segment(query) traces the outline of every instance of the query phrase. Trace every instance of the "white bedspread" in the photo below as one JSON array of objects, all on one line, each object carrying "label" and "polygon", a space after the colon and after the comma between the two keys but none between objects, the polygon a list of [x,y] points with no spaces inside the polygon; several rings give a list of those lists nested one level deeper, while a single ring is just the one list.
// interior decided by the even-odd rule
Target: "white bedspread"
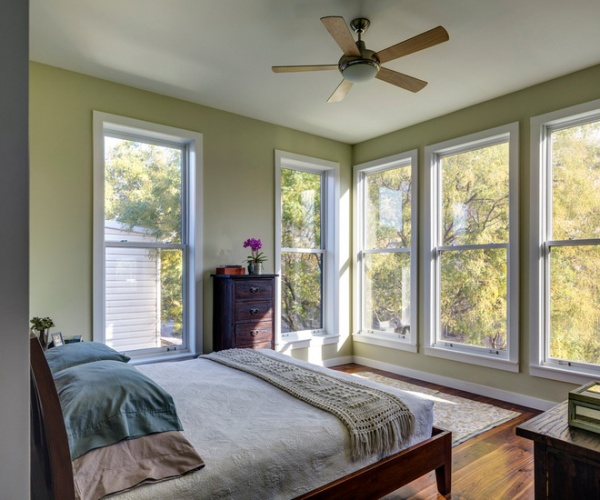
[{"label": "white bedspread", "polygon": [[[194,445],[206,464],[203,469],[169,481],[142,486],[114,497],[123,500],[250,499],[290,499],[346,475],[381,458],[376,456],[356,463],[350,460],[350,442],[347,429],[335,416],[307,404],[253,376],[205,359],[195,359],[187,361],[140,365],[139,370],[156,381],[173,396],[187,439]],[[416,417],[416,425],[411,439],[398,447],[397,451],[430,437],[433,417],[432,402],[395,389],[365,380],[365,385],[373,386],[400,395]],[[268,350],[263,350],[266,354],[290,360],[290,357]],[[340,377],[357,378],[339,372]]]}]

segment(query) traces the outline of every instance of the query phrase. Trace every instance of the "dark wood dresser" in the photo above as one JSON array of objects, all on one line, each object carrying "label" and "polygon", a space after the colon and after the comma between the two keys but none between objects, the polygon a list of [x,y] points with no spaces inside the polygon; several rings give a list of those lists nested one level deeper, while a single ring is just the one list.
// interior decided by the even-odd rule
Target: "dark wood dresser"
[{"label": "dark wood dresser", "polygon": [[212,274],[214,286],[213,293],[213,351],[231,348],[274,348],[275,286],[276,274],[241,275]]},{"label": "dark wood dresser", "polygon": [[533,440],[534,444],[534,469],[535,499],[586,499],[599,498],[600,492],[600,434],[569,426],[567,415],[567,401],[517,426],[516,431],[517,435]]}]

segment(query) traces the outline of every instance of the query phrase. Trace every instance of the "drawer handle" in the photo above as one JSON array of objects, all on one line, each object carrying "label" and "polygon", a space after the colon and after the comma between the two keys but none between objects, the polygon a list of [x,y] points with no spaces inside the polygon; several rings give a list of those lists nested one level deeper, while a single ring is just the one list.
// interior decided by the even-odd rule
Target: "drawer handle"
[{"label": "drawer handle", "polygon": [[253,315],[259,314],[260,310],[259,308],[250,308],[249,311],[250,314]]},{"label": "drawer handle", "polygon": [[260,288],[258,287],[251,287],[249,288],[250,292],[254,294],[259,292],[260,290]]},{"label": "drawer handle", "polygon": [[259,334],[260,330],[250,330],[250,332],[251,336],[255,336]]}]

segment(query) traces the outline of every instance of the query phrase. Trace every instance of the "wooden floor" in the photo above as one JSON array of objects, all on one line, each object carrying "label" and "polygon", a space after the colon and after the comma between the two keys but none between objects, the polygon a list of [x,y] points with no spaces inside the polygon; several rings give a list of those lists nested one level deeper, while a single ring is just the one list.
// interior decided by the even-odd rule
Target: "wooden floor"
[{"label": "wooden floor", "polygon": [[[541,413],[540,411],[437,385],[354,364],[347,364],[333,368],[348,373],[357,373],[364,370],[376,372],[388,377],[439,390],[443,392],[521,412],[519,417],[474,437],[458,445],[453,448],[452,481],[452,494],[448,498],[455,500],[530,500],[534,499],[533,478],[533,442],[515,435],[515,426]],[[432,472],[391,494],[388,498],[396,500],[440,500],[445,498],[437,493],[434,473]]]}]

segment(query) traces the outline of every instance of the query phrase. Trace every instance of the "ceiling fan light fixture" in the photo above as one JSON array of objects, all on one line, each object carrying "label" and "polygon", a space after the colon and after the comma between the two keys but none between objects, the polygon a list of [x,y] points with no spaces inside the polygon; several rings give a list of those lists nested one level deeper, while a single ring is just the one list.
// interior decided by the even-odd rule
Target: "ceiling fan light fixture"
[{"label": "ceiling fan light fixture", "polygon": [[376,60],[359,58],[360,59],[355,59],[346,61],[340,66],[340,70],[344,78],[345,79],[353,83],[358,83],[368,81],[374,78],[377,74],[380,68],[380,64]]}]

